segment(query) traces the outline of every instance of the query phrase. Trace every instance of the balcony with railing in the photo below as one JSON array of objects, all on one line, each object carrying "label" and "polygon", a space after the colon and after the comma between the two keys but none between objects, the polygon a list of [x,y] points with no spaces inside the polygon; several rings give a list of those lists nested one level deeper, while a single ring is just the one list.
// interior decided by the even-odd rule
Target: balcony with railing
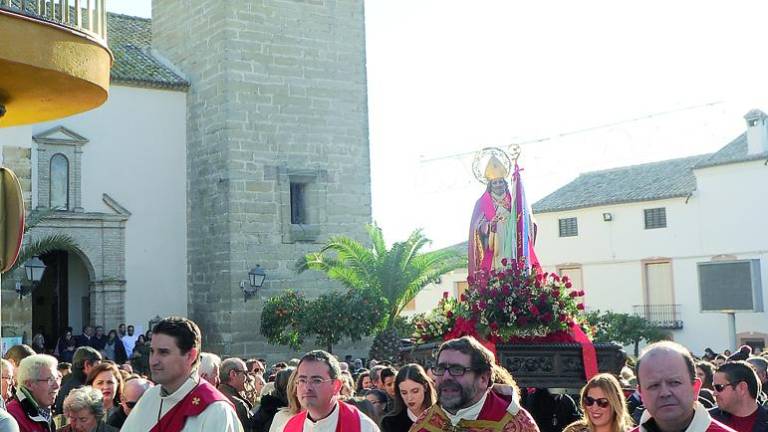
[{"label": "balcony with railing", "polygon": [[635,315],[644,317],[648,321],[657,326],[664,329],[683,329],[683,322],[681,318],[681,305],[677,304],[652,304],[650,305],[634,305],[633,307]]},{"label": "balcony with railing", "polygon": [[107,35],[106,0],[0,0],[0,40],[4,41],[0,47],[0,127],[12,126],[56,119],[92,109],[102,104],[108,98],[109,72],[113,59],[106,42]]}]

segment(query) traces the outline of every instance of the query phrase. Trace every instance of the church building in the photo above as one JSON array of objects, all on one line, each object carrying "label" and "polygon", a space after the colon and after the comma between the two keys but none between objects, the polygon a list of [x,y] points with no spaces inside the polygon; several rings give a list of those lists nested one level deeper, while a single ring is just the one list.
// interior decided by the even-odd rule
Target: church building
[{"label": "church building", "polygon": [[[77,335],[85,324],[103,325],[108,331],[124,321],[145,332],[154,318],[175,314],[189,316],[202,327],[204,348],[226,355],[284,358],[288,348],[269,346],[259,334],[260,313],[266,299],[287,289],[298,289],[315,296],[333,286],[322,273],[296,273],[293,266],[303,254],[318,250],[331,235],[347,235],[364,241],[366,224],[371,222],[371,197],[363,0],[298,2],[266,1],[191,2],[154,0],[152,20],[107,13],[108,44],[114,56],[108,101],[98,109],[52,122],[0,129],[3,163],[20,177],[27,209],[54,212],[30,230],[27,241],[55,233],[66,233],[76,241],[76,251],[56,251],[41,257],[47,267],[41,283],[21,299],[13,288],[17,283],[28,285],[21,272],[4,275],[2,294],[2,337],[22,337],[28,343],[33,333],[43,332],[51,346],[69,325]],[[258,266],[266,273],[264,285],[253,296],[244,294],[249,271]]]}]

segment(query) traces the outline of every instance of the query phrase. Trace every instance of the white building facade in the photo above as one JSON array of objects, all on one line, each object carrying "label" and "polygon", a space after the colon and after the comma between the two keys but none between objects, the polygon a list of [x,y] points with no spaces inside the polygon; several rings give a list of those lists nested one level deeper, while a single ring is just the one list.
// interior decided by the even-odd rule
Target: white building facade
[{"label": "white building facade", "polygon": [[718,289],[710,292],[710,276],[700,274],[708,263],[726,265],[716,268],[714,275],[726,275],[732,265],[741,265],[742,269],[754,266],[756,270],[739,276],[750,280],[755,291],[752,296],[754,312],[735,309],[736,342],[765,348],[768,335],[768,317],[764,311],[765,287],[768,280],[768,235],[767,226],[768,203],[764,198],[768,192],[768,145],[765,113],[754,111],[747,114],[748,131],[714,154],[686,158],[583,174],[572,182],[534,204],[533,208],[538,225],[537,251],[545,270],[568,274],[585,289],[587,308],[640,314],[670,330],[673,338],[698,354],[708,346],[719,352],[729,346],[729,324],[727,313],[709,311],[712,302],[739,295],[736,280],[732,286],[721,282]]},{"label": "white building facade", "polygon": [[[729,318],[726,313],[705,311],[713,303],[738,295],[743,300],[748,294],[727,286],[701,294],[702,284],[719,281],[700,281],[700,267],[710,264],[721,264],[727,267],[714,267],[714,275],[738,275],[742,284],[750,281],[756,292],[751,297],[753,311],[735,310],[736,343],[764,347],[768,344],[768,315],[764,312],[768,281],[768,156],[768,130],[765,113],[755,110],[746,115],[747,131],[716,153],[587,173],[532,205],[538,229],[536,251],[545,271],[569,275],[577,288],[585,289],[587,309],[642,315],[666,329],[676,341],[701,354],[706,346],[720,352],[729,346]],[[466,270],[458,270],[442,276],[440,283],[426,287],[405,311],[406,316],[430,311],[444,294],[459,296],[466,288]],[[466,251],[465,243],[452,247]]]}]

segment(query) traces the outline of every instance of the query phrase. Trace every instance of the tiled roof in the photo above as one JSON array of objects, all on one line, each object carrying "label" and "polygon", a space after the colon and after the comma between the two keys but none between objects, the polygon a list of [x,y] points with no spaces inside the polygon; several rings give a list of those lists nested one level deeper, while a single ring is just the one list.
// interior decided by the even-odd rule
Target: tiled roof
[{"label": "tiled roof", "polygon": [[727,145],[715,153],[697,163],[694,168],[701,168],[762,159],[768,159],[768,152],[764,152],[752,155],[747,155],[747,142],[746,133],[743,133]]},{"label": "tiled roof", "polygon": [[696,184],[692,169],[699,162],[712,155],[708,154],[592,172],[582,174],[573,181],[533,204],[532,208],[534,213],[555,212],[604,205],[653,200],[686,196],[695,190]]},{"label": "tiled roof", "polygon": [[151,20],[149,19],[112,13],[108,13],[108,44],[113,53],[115,59],[111,71],[111,79],[114,84],[126,84],[151,87],[184,90],[190,85],[186,80],[160,61],[151,51]]}]

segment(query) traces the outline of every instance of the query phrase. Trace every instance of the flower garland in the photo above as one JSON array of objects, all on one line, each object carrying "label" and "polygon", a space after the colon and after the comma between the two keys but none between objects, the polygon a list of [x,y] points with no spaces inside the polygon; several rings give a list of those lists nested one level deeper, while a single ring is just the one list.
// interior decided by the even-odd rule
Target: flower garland
[{"label": "flower garland", "polygon": [[574,289],[572,283],[567,276],[561,277],[554,273],[541,272],[529,268],[521,261],[508,262],[503,259],[503,269],[477,273],[468,277],[469,288],[459,299],[449,298],[447,291],[437,307],[429,313],[414,320],[415,329],[414,342],[419,343],[468,335],[478,336],[494,343],[532,341],[546,341],[553,342],[569,339],[568,333],[574,324],[581,326],[586,323],[582,315],[584,291]]}]

